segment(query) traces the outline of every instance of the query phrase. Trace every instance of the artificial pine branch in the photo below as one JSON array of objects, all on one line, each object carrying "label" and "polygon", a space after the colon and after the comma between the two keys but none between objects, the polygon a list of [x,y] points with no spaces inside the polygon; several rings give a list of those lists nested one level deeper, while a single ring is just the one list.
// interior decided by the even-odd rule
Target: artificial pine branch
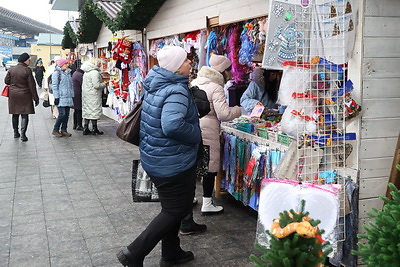
[{"label": "artificial pine branch", "polygon": [[[256,242],[255,247],[258,249],[264,254],[258,258],[255,254],[250,255],[250,258],[256,266],[261,266],[280,267],[285,266],[289,267],[306,266],[314,267],[324,262],[327,255],[332,251],[329,242],[325,242],[321,244],[318,238],[306,238],[295,232],[283,238],[279,238],[274,235],[268,230],[265,231],[270,238],[269,245],[271,246],[267,249]],[[292,223],[300,223],[304,221],[308,221],[315,228],[321,221],[307,218],[310,212],[304,212],[305,205],[305,201],[301,200],[300,211],[296,212],[292,209],[289,211],[284,211],[279,214],[279,226],[283,228]],[[324,230],[318,230],[316,234],[321,235]]]},{"label": "artificial pine branch", "polygon": [[373,213],[366,213],[374,221],[362,226],[365,230],[365,234],[357,234],[358,238],[367,240],[367,244],[358,243],[358,251],[354,250],[351,252],[355,255],[360,256],[364,264],[368,266],[397,266],[400,258],[400,245],[399,241],[400,235],[400,191],[391,183],[388,185],[391,190],[392,199],[385,197],[380,197],[385,203],[383,210],[372,209]]}]

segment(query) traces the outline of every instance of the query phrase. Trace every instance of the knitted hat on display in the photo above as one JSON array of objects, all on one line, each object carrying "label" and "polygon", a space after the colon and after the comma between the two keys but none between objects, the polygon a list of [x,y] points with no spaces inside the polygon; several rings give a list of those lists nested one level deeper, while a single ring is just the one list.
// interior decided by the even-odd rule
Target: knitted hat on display
[{"label": "knitted hat on display", "polygon": [[30,56],[26,53],[24,53],[20,55],[18,59],[18,62],[24,62],[30,58]]},{"label": "knitted hat on display", "polygon": [[157,55],[157,59],[160,67],[168,70],[174,73],[177,71],[187,58],[187,54],[185,50],[183,48],[176,46],[165,46],[160,50],[158,51]]},{"label": "knitted hat on display", "polygon": [[61,58],[57,60],[57,65],[60,67],[64,66],[63,65],[68,63],[68,61],[66,59],[62,58]]},{"label": "knitted hat on display", "polygon": [[231,66],[231,61],[226,57],[221,55],[217,55],[213,54],[210,58],[210,67],[216,70],[221,73],[223,72]]}]

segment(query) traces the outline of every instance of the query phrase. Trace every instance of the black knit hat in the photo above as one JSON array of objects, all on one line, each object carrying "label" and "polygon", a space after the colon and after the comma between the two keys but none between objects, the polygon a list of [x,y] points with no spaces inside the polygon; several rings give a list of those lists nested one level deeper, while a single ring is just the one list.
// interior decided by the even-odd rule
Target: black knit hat
[{"label": "black knit hat", "polygon": [[30,56],[26,53],[24,53],[20,55],[18,59],[18,62],[24,62],[30,58]]}]

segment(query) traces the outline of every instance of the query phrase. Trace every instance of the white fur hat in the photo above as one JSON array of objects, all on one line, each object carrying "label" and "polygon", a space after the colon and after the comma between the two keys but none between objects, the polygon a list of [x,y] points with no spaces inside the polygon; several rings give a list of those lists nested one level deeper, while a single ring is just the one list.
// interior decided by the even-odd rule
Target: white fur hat
[{"label": "white fur hat", "polygon": [[210,58],[210,67],[216,70],[221,73],[231,66],[231,61],[226,57],[221,55],[217,55],[213,54]]},{"label": "white fur hat", "polygon": [[158,51],[157,55],[157,59],[160,67],[168,70],[174,73],[176,72],[187,58],[187,54],[185,50],[183,48],[176,46],[165,46],[160,50]]}]

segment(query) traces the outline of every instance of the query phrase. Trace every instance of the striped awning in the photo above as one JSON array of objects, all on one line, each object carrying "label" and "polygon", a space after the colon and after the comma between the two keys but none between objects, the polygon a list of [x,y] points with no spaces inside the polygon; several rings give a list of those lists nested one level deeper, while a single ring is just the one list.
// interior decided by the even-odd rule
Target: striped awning
[{"label": "striped awning", "polygon": [[115,19],[117,15],[121,10],[122,6],[122,1],[104,1],[100,0],[95,2],[107,15],[110,19]]},{"label": "striped awning", "polygon": [[78,34],[79,27],[80,21],[79,19],[76,19],[72,21],[70,19],[69,23],[72,29],[75,34]]}]

